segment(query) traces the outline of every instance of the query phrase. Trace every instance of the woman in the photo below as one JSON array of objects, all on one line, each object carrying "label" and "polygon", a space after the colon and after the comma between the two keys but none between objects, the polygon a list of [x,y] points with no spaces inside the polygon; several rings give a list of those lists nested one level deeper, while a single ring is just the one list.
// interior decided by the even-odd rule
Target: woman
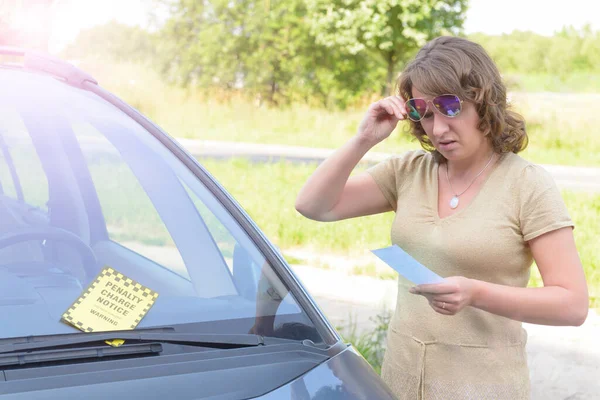
[{"label": "woman", "polygon": [[[548,172],[516,155],[528,144],[524,123],[519,115],[507,109],[506,91],[496,66],[481,46],[462,38],[440,37],[425,45],[398,78],[399,96],[391,96],[370,105],[356,135],[321,164],[307,181],[297,197],[296,209],[306,217],[321,221],[332,221],[391,211],[396,212],[391,231],[392,241],[435,272],[446,278],[444,283],[411,287],[411,283],[399,277],[397,305],[388,331],[387,348],[381,375],[400,399],[529,399],[529,377],[525,350],[526,334],[520,322],[553,325],[581,325],[587,317],[588,297],[586,282],[572,233],[573,225],[557,188]],[[388,137],[400,121],[406,120],[424,149],[389,158],[363,173],[349,178],[351,172],[362,157],[375,145]],[[544,288],[526,288],[532,261],[536,262],[544,282]]]}]

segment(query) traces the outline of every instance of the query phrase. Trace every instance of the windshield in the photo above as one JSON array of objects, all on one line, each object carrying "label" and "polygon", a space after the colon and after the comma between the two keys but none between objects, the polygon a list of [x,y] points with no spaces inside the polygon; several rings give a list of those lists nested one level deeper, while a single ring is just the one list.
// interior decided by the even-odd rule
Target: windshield
[{"label": "windshield", "polygon": [[79,332],[61,321],[61,316],[106,266],[158,293],[157,300],[139,324],[137,329],[164,326],[180,328],[182,332],[243,334],[250,333],[318,342],[322,341],[313,324],[244,230],[194,174],[154,137],[128,116],[96,95],[67,85],[49,77],[9,70],[0,71],[0,242],[0,339],[5,338]]}]

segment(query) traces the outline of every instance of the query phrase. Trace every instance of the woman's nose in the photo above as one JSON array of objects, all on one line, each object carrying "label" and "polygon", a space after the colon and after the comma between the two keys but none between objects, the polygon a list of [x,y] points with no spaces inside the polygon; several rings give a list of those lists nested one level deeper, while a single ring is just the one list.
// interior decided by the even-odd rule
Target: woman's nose
[{"label": "woman's nose", "polygon": [[433,135],[436,137],[440,137],[444,135],[448,130],[449,127],[448,122],[444,116],[443,116],[438,113],[434,112],[433,115]]}]

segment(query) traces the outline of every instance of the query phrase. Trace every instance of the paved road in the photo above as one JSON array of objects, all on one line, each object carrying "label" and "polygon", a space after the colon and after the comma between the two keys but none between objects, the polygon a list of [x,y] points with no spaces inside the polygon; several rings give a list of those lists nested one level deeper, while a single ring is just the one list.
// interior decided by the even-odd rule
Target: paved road
[{"label": "paved road", "polygon": [[[179,138],[178,141],[193,155],[197,157],[220,158],[225,159],[235,157],[247,157],[253,160],[266,162],[284,159],[296,162],[320,162],[332,153],[333,149],[313,148],[278,145],[267,145],[251,143],[208,141],[185,139]],[[543,165],[553,176],[558,186],[567,189],[591,192],[600,192],[600,168],[576,167],[549,165]],[[369,152],[361,161],[367,164],[373,164],[386,158],[390,155],[386,153]]]}]

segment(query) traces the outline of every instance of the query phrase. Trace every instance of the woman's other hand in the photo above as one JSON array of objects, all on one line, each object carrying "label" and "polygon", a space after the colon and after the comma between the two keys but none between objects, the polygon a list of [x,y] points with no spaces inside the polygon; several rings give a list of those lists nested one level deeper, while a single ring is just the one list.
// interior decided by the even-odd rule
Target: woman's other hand
[{"label": "woman's other hand", "polygon": [[437,284],[425,284],[416,286],[410,289],[410,293],[422,295],[428,299],[430,305],[436,312],[446,315],[454,315],[458,313],[465,307],[472,305],[476,289],[476,281],[460,276],[451,277],[445,278],[445,282]]},{"label": "woman's other hand", "polygon": [[358,128],[358,137],[363,140],[369,143],[373,146],[387,138],[396,127],[399,121],[406,118],[407,112],[403,101],[400,96],[389,96],[370,105],[365,115]]},{"label": "woman's other hand", "polygon": [[251,327],[248,333],[263,336],[273,336],[274,332],[274,325],[275,315],[269,315],[267,316],[256,316],[255,320],[255,324]]}]

